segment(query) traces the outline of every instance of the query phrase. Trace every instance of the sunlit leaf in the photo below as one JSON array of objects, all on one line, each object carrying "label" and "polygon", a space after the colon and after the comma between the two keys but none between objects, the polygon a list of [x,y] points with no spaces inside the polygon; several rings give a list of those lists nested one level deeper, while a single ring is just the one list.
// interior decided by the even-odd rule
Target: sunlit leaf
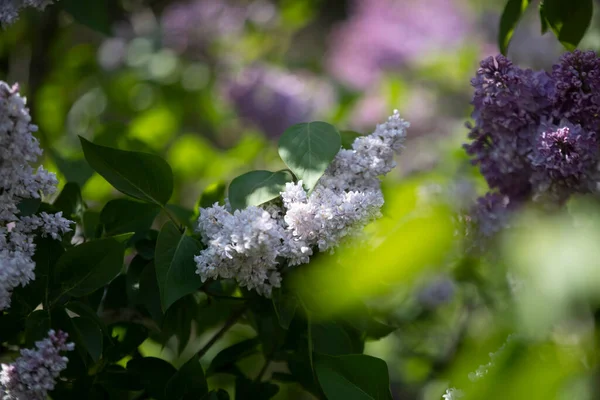
[{"label": "sunlit leaf", "polygon": [[231,183],[228,190],[228,197],[231,205],[234,210],[243,209],[249,206],[254,206],[262,204],[280,196],[280,193],[285,190],[286,183],[294,181],[291,173],[285,170],[274,172],[260,170],[258,171],[252,171],[235,178]]},{"label": "sunlit leaf", "polygon": [[171,197],[173,190],[173,176],[170,166],[161,158],[153,154],[131,151],[120,150],[94,144],[81,137],[80,138],[81,143],[86,159],[92,168],[101,175],[114,187],[125,194],[144,201],[164,206]]},{"label": "sunlit leaf", "polygon": [[499,48],[502,54],[506,55],[507,50],[515,29],[519,21],[530,3],[530,0],[508,0],[506,4],[500,20],[498,39]]},{"label": "sunlit leaf", "polygon": [[579,0],[575,1],[567,0],[544,0],[543,12],[550,27],[557,37],[560,42],[569,50],[575,49],[585,34],[591,23],[594,5],[592,0]]},{"label": "sunlit leaf", "polygon": [[279,155],[289,168],[299,179],[303,180],[304,185],[308,190],[312,190],[331,162],[340,150],[341,146],[341,139],[339,131],[333,126],[324,122],[309,122],[295,125],[287,129],[280,138],[279,143]]}]

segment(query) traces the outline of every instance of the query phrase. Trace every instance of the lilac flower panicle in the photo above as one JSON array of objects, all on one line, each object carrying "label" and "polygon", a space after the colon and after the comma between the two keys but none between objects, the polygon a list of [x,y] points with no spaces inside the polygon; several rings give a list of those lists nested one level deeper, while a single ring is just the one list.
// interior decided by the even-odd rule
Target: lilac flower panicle
[{"label": "lilac flower panicle", "polygon": [[346,239],[355,235],[369,222],[381,216],[380,211],[384,201],[379,178],[395,168],[394,155],[402,149],[408,123],[401,119],[396,110],[386,123],[378,125],[372,135],[356,138],[351,150],[341,149],[309,196],[303,186],[303,182],[287,183],[279,202],[271,202],[259,207],[254,206],[232,212],[217,204],[209,208],[201,208],[198,223],[198,229],[207,248],[195,257],[197,272],[203,279],[235,278],[241,286],[256,290],[259,294],[269,297],[273,287],[281,287],[281,268],[308,263],[315,251],[332,251]]},{"label": "lilac flower panicle", "polygon": [[464,146],[473,164],[478,166],[492,192],[479,200],[474,212],[474,219],[479,223],[482,236],[493,235],[504,226],[508,213],[528,201],[542,202],[549,205],[562,205],[573,193],[591,193],[597,191],[599,154],[598,134],[600,127],[600,60],[595,53],[576,51],[562,56],[551,73],[519,69],[503,56],[491,57],[483,61],[472,83],[474,90],[472,117],[475,125],[468,125],[470,142]]},{"label": "lilac flower panicle", "polygon": [[19,215],[18,205],[23,199],[36,198],[55,193],[57,181],[55,176],[39,166],[35,171],[30,164],[35,163],[42,152],[37,141],[32,133],[37,130],[37,126],[31,124],[31,120],[25,99],[18,94],[18,86],[11,87],[0,81],[0,311],[9,307],[12,290],[19,285],[23,286],[35,278],[34,270],[35,264],[32,259],[35,252],[34,236],[38,234],[60,240],[61,235],[69,231],[71,222],[63,217],[61,212],[54,214],[43,213],[24,217]]},{"label": "lilac flower panicle", "polygon": [[71,351],[75,348],[73,343],[67,343],[68,336],[65,332],[50,330],[47,338],[35,343],[36,349],[21,349],[21,356],[11,364],[0,364],[0,399],[5,400],[46,400],[49,391],[54,389],[56,381],[60,374],[67,366],[68,358],[61,355],[62,352]]},{"label": "lilac flower panicle", "polygon": [[571,53],[565,53],[560,59],[559,63],[553,66],[552,76],[555,83],[555,91],[553,99],[554,107],[552,117],[559,119],[567,119],[574,124],[580,124],[586,128],[596,132],[600,129],[600,60],[594,51],[575,51]]},{"label": "lilac flower panicle", "polygon": [[14,23],[18,18],[20,11],[24,8],[30,7],[35,8],[39,10],[44,10],[46,6],[47,6],[53,3],[53,0],[0,0],[0,23],[5,27],[10,25]]},{"label": "lilac flower panicle", "polygon": [[553,191],[557,200],[565,199],[573,192],[589,192],[594,190],[593,185],[598,179],[598,141],[595,133],[583,130],[580,125],[575,126],[566,121],[559,126],[541,124],[534,149],[530,156],[533,168],[532,183],[537,187],[539,192]]}]

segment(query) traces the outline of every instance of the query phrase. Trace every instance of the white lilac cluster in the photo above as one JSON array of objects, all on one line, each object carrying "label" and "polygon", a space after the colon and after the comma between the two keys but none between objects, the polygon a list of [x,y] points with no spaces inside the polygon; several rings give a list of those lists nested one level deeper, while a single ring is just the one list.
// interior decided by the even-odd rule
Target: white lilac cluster
[{"label": "white lilac cluster", "polygon": [[57,182],[56,177],[40,167],[35,171],[30,164],[36,162],[38,157],[42,152],[36,139],[32,134],[37,128],[31,122],[25,99],[19,95],[17,85],[11,87],[0,81],[0,311],[10,306],[10,298],[12,290],[19,285],[25,285],[34,278],[35,264],[32,259],[35,251],[34,235],[39,232],[43,237],[48,236],[60,240],[60,235],[69,231],[70,221],[62,217],[62,213],[50,214],[43,212],[39,215],[19,216],[18,204],[24,199],[37,198],[54,193]]},{"label": "white lilac cluster", "polygon": [[18,19],[21,9],[29,7],[35,8],[39,10],[44,10],[46,6],[47,6],[53,3],[53,0],[0,0],[0,22],[3,26],[7,26],[12,24]]},{"label": "white lilac cluster", "polygon": [[273,287],[280,287],[281,279],[280,270],[284,265],[291,266],[307,263],[314,251],[331,251],[346,238],[362,230],[367,223],[380,216],[380,210],[384,202],[379,177],[385,175],[395,167],[394,155],[402,149],[409,124],[400,118],[397,109],[386,123],[378,125],[372,135],[356,138],[351,149],[341,149],[310,195],[304,190],[302,181],[286,184],[285,191],[281,193],[281,205],[272,202],[262,207],[251,207],[231,213],[224,207],[216,204],[212,207],[200,210],[198,228],[207,247],[195,259],[198,273],[203,280],[220,278],[235,278],[241,286],[256,290],[259,294],[269,297]]},{"label": "white lilac cluster", "polygon": [[56,380],[60,374],[67,366],[68,358],[61,355],[61,352],[74,350],[74,343],[67,343],[67,334],[61,331],[57,332],[50,330],[47,338],[35,343],[37,349],[21,349],[21,356],[11,364],[0,364],[0,400],[46,400],[48,391],[54,390]]}]

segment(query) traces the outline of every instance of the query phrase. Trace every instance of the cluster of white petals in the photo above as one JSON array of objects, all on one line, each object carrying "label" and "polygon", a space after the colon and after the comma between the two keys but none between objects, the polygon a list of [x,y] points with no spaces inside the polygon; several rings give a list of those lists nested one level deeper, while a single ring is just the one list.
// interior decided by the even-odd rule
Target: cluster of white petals
[{"label": "cluster of white petals", "polygon": [[44,10],[46,6],[47,6],[53,3],[53,0],[0,0],[0,23],[4,26],[10,25],[16,21],[22,8],[30,7],[35,8],[39,10]]},{"label": "cluster of white petals", "polygon": [[0,400],[46,400],[48,391],[54,390],[56,380],[60,374],[67,366],[68,358],[61,355],[61,352],[74,350],[74,344],[66,342],[68,335],[62,331],[57,332],[50,330],[46,339],[35,343],[37,349],[21,349],[21,356],[11,364],[0,364]]},{"label": "cluster of white petals", "polygon": [[23,199],[38,199],[42,196],[54,193],[57,183],[56,176],[40,167],[35,171],[30,164],[36,162],[41,152],[38,142],[32,134],[37,128],[31,122],[25,99],[19,95],[17,85],[11,87],[0,81],[0,311],[9,307],[12,290],[19,285],[25,285],[34,278],[35,263],[31,260],[35,252],[34,237],[36,233],[56,239],[60,239],[61,234],[68,232],[71,221],[62,217],[62,213],[50,214],[43,212],[38,215],[20,216],[18,206]]},{"label": "cluster of white petals", "polygon": [[391,171],[395,166],[394,155],[402,149],[409,123],[402,120],[396,110],[386,123],[378,125],[371,135],[359,137],[355,140],[351,149],[341,149],[310,195],[304,189],[302,181],[287,184],[279,202],[271,202],[260,207],[253,206],[231,213],[228,208],[216,204],[212,207],[201,209],[197,228],[207,247],[196,256],[197,272],[203,280],[221,278],[233,278],[243,287],[256,290],[259,294],[269,297],[273,288],[281,287],[281,267],[308,263],[314,251],[331,251],[345,239],[361,231],[367,223],[379,217],[384,201],[379,178]]},{"label": "cluster of white petals", "polygon": [[445,394],[441,397],[445,400],[456,400],[464,397],[464,393],[462,391],[455,388],[450,388],[446,390]]}]

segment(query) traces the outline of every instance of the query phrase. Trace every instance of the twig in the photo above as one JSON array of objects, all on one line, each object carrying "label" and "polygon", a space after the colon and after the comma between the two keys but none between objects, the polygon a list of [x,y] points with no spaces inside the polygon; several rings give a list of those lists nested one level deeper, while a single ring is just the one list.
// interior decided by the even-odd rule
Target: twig
[{"label": "twig", "polygon": [[255,383],[259,383],[262,379],[269,366],[270,365],[275,352],[274,348],[273,351],[266,357],[265,362],[262,368],[259,373],[254,380]]},{"label": "twig", "polygon": [[249,306],[245,305],[238,310],[238,311],[231,315],[220,330],[199,350],[198,355],[199,358],[202,358],[217,341],[231,328],[246,311]]}]

